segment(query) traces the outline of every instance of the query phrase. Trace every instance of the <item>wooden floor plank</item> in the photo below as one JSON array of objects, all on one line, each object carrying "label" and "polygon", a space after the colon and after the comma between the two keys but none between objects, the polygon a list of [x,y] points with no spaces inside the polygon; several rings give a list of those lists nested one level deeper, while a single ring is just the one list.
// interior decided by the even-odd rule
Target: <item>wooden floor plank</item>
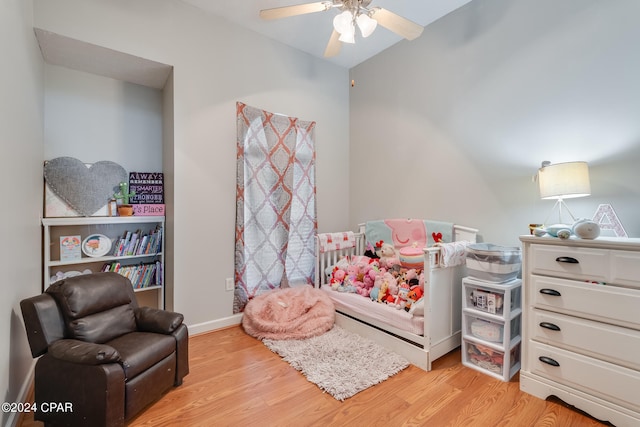
[{"label": "wooden floor plank", "polygon": [[[599,426],[603,424],[557,401],[544,401],[521,392],[517,375],[509,382],[503,382],[461,365],[459,348],[435,361],[431,372],[425,372],[412,365],[391,378],[341,402],[321,390],[257,340],[245,334],[240,325],[222,330],[190,337],[190,374],[186,377],[182,386],[172,389],[128,424],[129,427],[170,426],[192,427],[217,426],[422,426],[570,426]],[[24,427],[43,426],[26,414],[18,425]]]}]

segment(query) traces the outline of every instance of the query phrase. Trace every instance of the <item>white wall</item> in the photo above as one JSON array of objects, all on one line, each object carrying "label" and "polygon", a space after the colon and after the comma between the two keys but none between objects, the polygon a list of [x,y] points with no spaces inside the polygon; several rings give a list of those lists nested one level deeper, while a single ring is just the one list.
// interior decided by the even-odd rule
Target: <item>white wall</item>
[{"label": "white wall", "polygon": [[640,14],[640,2],[633,0],[475,0],[427,27],[419,39],[398,44],[350,71],[356,85],[350,92],[351,216],[352,224],[371,218],[396,216],[448,220],[479,228],[485,241],[518,246],[517,236],[528,232],[527,224],[543,222],[553,207],[553,201],[540,201],[536,185],[530,180],[543,160],[557,162],[583,160],[590,164],[592,197],[567,201],[575,216],[592,217],[599,203],[611,203],[630,236],[640,236],[640,188],[636,185],[640,178],[640,52],[636,47],[640,34],[637,18]]},{"label": "white wall", "polygon": [[54,65],[45,64],[45,92],[44,159],[48,160],[63,156],[75,157],[86,163],[108,160],[120,164],[128,172],[162,172],[162,91],[147,87]]},{"label": "white wall", "polygon": [[236,147],[235,102],[240,101],[256,107],[316,121],[317,154],[318,218],[320,231],[348,228],[348,180],[348,71],[275,42],[177,1],[169,0],[111,1],[89,0],[35,0],[35,25],[43,30],[173,66],[173,150],[164,156],[165,169],[172,177],[173,206],[169,207],[168,224],[173,230],[172,240],[174,279],[173,308],[185,314],[185,319],[194,331],[206,330],[232,314],[232,292],[224,292],[224,278],[233,276],[233,257],[235,210],[235,169]]},{"label": "white wall", "polygon": [[[2,401],[13,402],[25,399],[28,374],[33,363],[27,341],[19,305],[21,299],[40,293],[41,283],[41,251],[40,214],[42,210],[42,180],[43,78],[42,61],[32,28],[32,2],[28,0],[5,0],[0,3],[0,50],[3,54],[2,76],[0,84],[0,186],[4,200],[0,224],[0,234],[2,241],[0,248],[0,271],[2,271],[0,309],[3,317],[0,323],[0,388]],[[14,421],[17,415],[3,412],[0,416],[0,424],[5,425]]]}]

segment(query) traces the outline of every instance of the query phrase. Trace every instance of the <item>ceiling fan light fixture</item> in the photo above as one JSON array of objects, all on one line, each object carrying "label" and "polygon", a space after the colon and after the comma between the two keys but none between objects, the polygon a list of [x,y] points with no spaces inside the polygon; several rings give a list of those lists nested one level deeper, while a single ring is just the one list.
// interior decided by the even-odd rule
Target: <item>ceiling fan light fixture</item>
[{"label": "ceiling fan light fixture", "polygon": [[346,31],[342,32],[338,40],[344,43],[348,43],[353,44],[355,43],[355,28],[352,24],[351,27]]},{"label": "ceiling fan light fixture", "polygon": [[345,10],[345,11],[335,16],[333,20],[333,24],[334,28],[337,32],[341,34],[350,32],[354,32],[353,25],[353,15],[349,10]]},{"label": "ceiling fan light fixture", "polygon": [[360,30],[363,37],[365,38],[369,36],[373,33],[377,26],[377,21],[373,19],[366,14],[362,13],[356,17],[356,22]]},{"label": "ceiling fan light fixture", "polygon": [[333,18],[333,29],[323,57],[332,57],[338,55],[342,43],[355,44],[356,25],[358,27],[363,38],[370,36],[379,25],[388,30],[408,40],[413,40],[420,36],[424,30],[423,26],[383,8],[379,7],[369,7],[373,0],[325,0],[302,4],[278,7],[260,10],[260,18],[269,20],[332,10],[337,8],[340,12]]}]

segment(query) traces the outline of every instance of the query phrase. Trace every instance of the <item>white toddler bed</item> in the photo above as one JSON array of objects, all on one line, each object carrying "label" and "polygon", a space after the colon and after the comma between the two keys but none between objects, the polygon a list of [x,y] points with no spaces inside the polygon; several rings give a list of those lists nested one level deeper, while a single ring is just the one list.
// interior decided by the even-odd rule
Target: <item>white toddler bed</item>
[{"label": "white toddler bed", "polygon": [[[457,265],[447,266],[446,253],[451,253],[452,246],[442,243],[424,248],[424,306],[423,315],[409,313],[386,304],[373,301],[356,293],[338,292],[330,287],[328,273],[340,259],[364,254],[366,247],[365,224],[360,224],[358,233],[330,233],[316,236],[315,287],[327,292],[333,301],[336,308],[336,324],[346,329],[362,335],[403,356],[411,363],[427,371],[431,370],[431,365],[433,361],[461,345],[461,336],[462,278],[466,275],[464,261],[460,262],[460,255]],[[457,247],[476,242],[477,229],[452,224],[451,242],[456,242]],[[346,248],[341,245],[328,249],[321,244],[321,240],[327,241],[325,236],[335,236],[340,234],[349,235],[353,240],[353,244]]]}]

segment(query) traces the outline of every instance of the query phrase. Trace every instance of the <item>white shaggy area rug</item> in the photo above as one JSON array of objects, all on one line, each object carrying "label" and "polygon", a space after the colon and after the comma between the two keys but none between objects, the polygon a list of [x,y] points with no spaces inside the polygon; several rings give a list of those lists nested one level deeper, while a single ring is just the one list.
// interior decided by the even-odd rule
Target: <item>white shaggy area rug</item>
[{"label": "white shaggy area rug", "polygon": [[402,357],[384,348],[370,340],[345,330],[336,325],[329,331],[321,335],[309,338],[296,340],[292,339],[284,340],[262,339],[263,343],[272,351],[278,354],[293,367],[305,375],[307,379],[338,400],[342,401],[384,380],[408,367],[410,363]]}]

